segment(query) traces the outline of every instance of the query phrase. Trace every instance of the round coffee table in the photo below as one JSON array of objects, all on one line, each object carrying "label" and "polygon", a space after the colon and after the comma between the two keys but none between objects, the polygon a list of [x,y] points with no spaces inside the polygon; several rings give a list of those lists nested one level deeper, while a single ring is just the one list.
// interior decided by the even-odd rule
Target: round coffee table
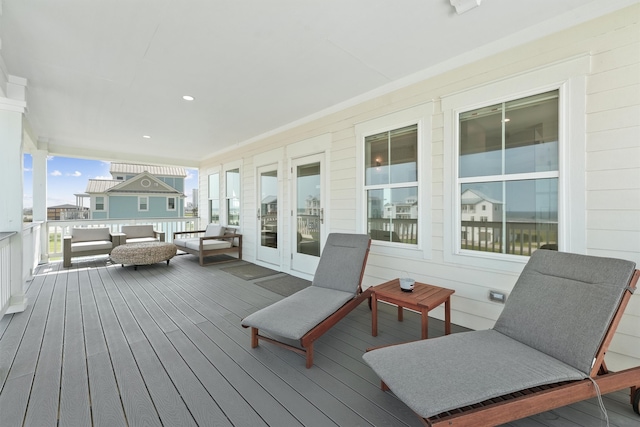
[{"label": "round coffee table", "polygon": [[147,265],[165,261],[169,264],[170,259],[176,254],[177,249],[175,245],[171,243],[157,241],[159,242],[153,242],[131,243],[117,246],[112,251],[110,255],[112,262],[119,263],[124,267],[125,264],[134,265],[134,270],[139,265]]}]

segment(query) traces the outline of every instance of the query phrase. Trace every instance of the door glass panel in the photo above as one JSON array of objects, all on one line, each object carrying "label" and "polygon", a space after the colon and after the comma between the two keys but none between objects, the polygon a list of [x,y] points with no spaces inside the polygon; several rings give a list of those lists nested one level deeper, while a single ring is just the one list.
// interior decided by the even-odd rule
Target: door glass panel
[{"label": "door glass panel", "polygon": [[304,165],[297,167],[297,179],[296,183],[297,193],[297,252],[314,256],[320,256],[320,224],[322,212],[322,208],[320,204],[320,192],[321,188],[320,171],[320,162]]},{"label": "door glass panel", "polygon": [[260,173],[261,201],[260,213],[261,233],[261,246],[273,248],[277,248],[277,244],[278,204],[278,185],[277,170]]}]

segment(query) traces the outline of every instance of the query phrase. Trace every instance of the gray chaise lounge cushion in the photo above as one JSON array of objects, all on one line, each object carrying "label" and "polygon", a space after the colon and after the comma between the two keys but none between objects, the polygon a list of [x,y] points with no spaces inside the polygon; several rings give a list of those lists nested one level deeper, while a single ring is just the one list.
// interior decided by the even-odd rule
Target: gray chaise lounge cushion
[{"label": "gray chaise lounge cushion", "polygon": [[255,327],[286,338],[297,340],[347,302],[353,298],[353,294],[324,288],[316,286],[310,286],[302,290],[246,317],[242,322],[243,326]]},{"label": "gray chaise lounge cushion", "polygon": [[364,359],[399,398],[421,416],[427,418],[449,410],[538,385],[588,377],[595,356],[621,298],[634,272],[635,264],[629,261],[539,250],[534,252],[515,285],[494,330],[469,332],[374,350],[364,355]]},{"label": "gray chaise lounge cushion", "polygon": [[519,278],[501,315],[493,329],[573,366],[588,375],[591,369],[594,358],[627,286],[634,272],[635,264],[629,261],[549,251],[537,250],[532,256]]},{"label": "gray chaise lounge cushion", "polygon": [[360,282],[360,276],[369,245],[369,235],[332,233],[328,237],[311,286],[283,299],[248,316],[242,320],[242,325],[246,327],[252,327],[290,339],[299,339],[345,304],[356,296]]},{"label": "gray chaise lounge cushion", "polygon": [[493,330],[486,330],[456,334],[384,348],[366,353],[363,358],[399,398],[421,417],[427,418],[449,410],[465,406],[534,386],[562,381],[584,379],[585,375],[578,370]]}]

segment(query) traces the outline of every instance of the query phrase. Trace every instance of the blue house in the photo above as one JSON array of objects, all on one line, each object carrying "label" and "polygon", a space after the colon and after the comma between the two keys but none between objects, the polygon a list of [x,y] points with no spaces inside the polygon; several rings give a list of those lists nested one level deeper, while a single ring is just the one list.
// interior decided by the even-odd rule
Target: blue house
[{"label": "blue house", "polygon": [[113,180],[90,179],[87,186],[86,192],[90,199],[90,219],[145,218],[172,218],[184,216],[184,181],[186,177],[186,169],[179,167],[171,167],[118,163],[112,163],[110,169]]}]

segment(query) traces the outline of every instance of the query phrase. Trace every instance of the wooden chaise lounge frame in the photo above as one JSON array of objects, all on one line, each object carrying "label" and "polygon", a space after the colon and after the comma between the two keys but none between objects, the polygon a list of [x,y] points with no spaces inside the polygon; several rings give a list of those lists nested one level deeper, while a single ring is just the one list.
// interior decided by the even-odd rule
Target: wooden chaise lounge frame
[{"label": "wooden chaise lounge frame", "polygon": [[[636,269],[633,274],[607,329],[596,355],[589,377],[581,380],[566,381],[529,388],[483,401],[475,404],[454,409],[426,418],[419,417],[425,426],[436,427],[490,427],[506,423],[558,408],[609,393],[630,388],[630,402],[635,412],[640,414],[640,366],[616,372],[608,371],[604,358],[629,301],[636,288],[640,275],[640,270]],[[383,380],[380,387],[386,391],[390,390]],[[366,351],[371,351],[378,348],[371,348]],[[479,383],[471,386],[481,386]]]},{"label": "wooden chaise lounge frame", "polygon": [[[360,266],[356,265],[351,266],[353,271],[357,272],[359,266],[359,276],[356,294],[342,306],[309,330],[299,339],[300,347],[283,342],[267,336],[261,335],[256,323],[252,323],[250,317],[243,319],[242,327],[251,327],[251,348],[257,348],[260,340],[268,342],[303,355],[306,357],[306,368],[311,368],[314,362],[313,355],[314,342],[335,325],[362,302],[369,299],[372,293],[371,288],[363,290],[361,285],[368,257],[370,245],[370,241],[366,235],[367,240],[366,249]],[[312,286],[316,285],[316,278],[320,270],[323,269],[323,258],[326,252],[323,252]],[[327,238],[327,246],[331,239],[344,237],[349,235],[334,233]],[[329,263],[325,260],[324,273],[330,267]],[[274,312],[275,304],[262,310],[263,311],[268,309]],[[295,297],[296,294],[284,299]],[[308,288],[299,292],[305,292]],[[323,301],[317,301],[318,305]],[[296,320],[289,319],[291,322]]]}]

